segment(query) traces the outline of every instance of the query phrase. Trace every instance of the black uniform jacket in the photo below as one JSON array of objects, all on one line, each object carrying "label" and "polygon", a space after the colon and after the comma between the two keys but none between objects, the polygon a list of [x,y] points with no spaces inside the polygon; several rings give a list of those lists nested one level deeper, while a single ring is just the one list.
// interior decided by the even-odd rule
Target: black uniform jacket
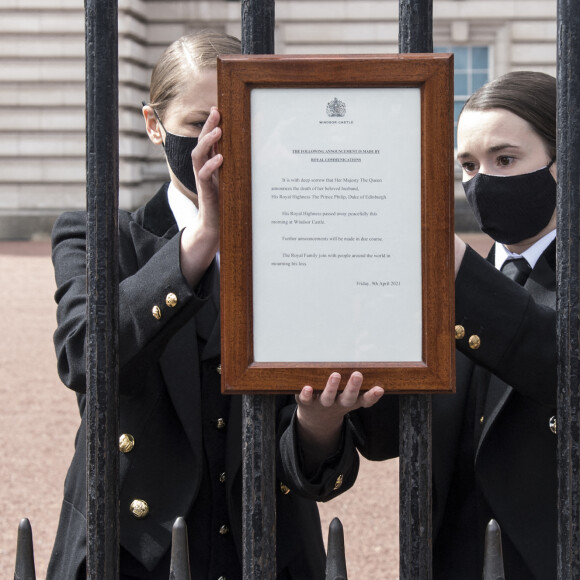
[{"label": "black uniform jacket", "polygon": [[[456,394],[432,396],[433,489],[433,530],[436,537],[444,515],[458,451],[468,392],[474,388],[486,393],[481,416],[475,419],[483,425],[475,453],[475,477],[494,516],[536,579],[556,579],[557,511],[557,481],[556,436],[553,423],[556,413],[557,373],[555,240],[540,257],[523,288],[513,282],[468,247],[456,281],[456,323],[465,329],[464,337],[456,341]],[[347,432],[363,455],[374,461],[398,456],[398,412],[397,397],[385,395],[374,407],[352,413],[347,424]],[[337,492],[334,485],[338,471],[345,474],[345,481],[352,481],[351,470],[344,456],[352,453],[352,446],[345,446],[340,466],[307,481],[302,473],[293,426],[284,436],[293,441],[294,449],[289,444],[283,447],[284,461],[292,473],[295,487],[309,498],[326,500],[347,489],[346,484]],[[469,338],[475,334],[481,339],[479,349],[469,348]],[[352,470],[356,471],[358,464],[352,460]]]},{"label": "black uniform jacket", "polygon": [[[180,234],[167,201],[167,185],[148,204],[133,213],[119,212],[120,287],[119,292],[120,432],[134,437],[135,445],[129,453],[120,453],[120,505],[121,545],[148,569],[153,569],[170,546],[172,524],[178,516],[186,516],[194,502],[200,486],[203,460],[200,402],[200,389],[219,389],[220,340],[219,323],[219,272],[214,262],[196,290],[192,291],[181,274],[179,263]],[[73,579],[84,564],[86,539],[85,432],[85,407],[86,274],[86,213],[75,212],[61,215],[53,230],[53,259],[57,282],[58,326],[54,336],[60,376],[64,383],[78,393],[82,422],[77,436],[74,458],[66,479],[61,516],[48,577],[53,580]],[[324,551],[317,508],[314,502],[300,497],[277,483],[277,560],[279,569],[289,568],[291,578],[309,580],[324,577]],[[241,404],[239,396],[233,396],[231,402],[227,432],[226,479],[229,522],[239,555],[241,551]],[[295,407],[294,397],[277,397],[279,424],[288,423]],[[150,508],[147,516],[138,520],[129,507],[135,498],[145,500]],[[206,344],[198,354],[198,338]]]}]

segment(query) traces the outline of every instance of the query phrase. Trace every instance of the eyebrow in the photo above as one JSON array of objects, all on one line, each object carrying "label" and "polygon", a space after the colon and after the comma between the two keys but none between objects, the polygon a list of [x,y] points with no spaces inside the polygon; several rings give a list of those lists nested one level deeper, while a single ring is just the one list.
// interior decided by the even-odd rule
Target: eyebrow
[{"label": "eyebrow", "polygon": [[516,145],[514,145],[507,143],[503,143],[505,144],[501,144],[494,146],[490,147],[489,152],[493,153],[506,149],[519,149],[520,147]]},{"label": "eyebrow", "polygon": [[201,117],[205,117],[205,118],[209,117],[210,111],[196,110],[194,111],[189,111],[185,117],[185,120],[190,121],[188,120],[194,119],[196,120]]},{"label": "eyebrow", "polygon": [[[489,153],[496,153],[503,150],[508,149],[519,149],[519,146],[508,143],[503,143],[491,147],[486,151]],[[464,159],[474,156],[468,152],[464,152],[457,155],[457,159]]]}]

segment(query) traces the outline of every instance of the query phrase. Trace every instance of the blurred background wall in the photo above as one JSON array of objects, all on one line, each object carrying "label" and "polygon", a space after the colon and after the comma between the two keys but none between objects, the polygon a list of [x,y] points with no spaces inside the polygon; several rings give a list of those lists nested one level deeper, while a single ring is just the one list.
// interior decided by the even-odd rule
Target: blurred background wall
[{"label": "blurred background wall", "polygon": [[[82,0],[1,0],[0,11],[0,239],[36,239],[48,236],[55,218],[64,210],[85,207],[85,153],[84,6]],[[168,177],[160,148],[153,147],[145,135],[140,101],[148,99],[148,84],[152,66],[166,46],[181,35],[210,26],[240,37],[240,0],[119,0],[119,50],[120,208],[134,209],[147,200]],[[455,53],[455,103],[456,117],[465,99],[485,81],[513,70],[524,69],[556,74],[556,0],[434,0],[434,50]],[[398,0],[276,0],[276,52],[280,54],[329,53],[396,53],[398,49]],[[456,230],[466,232],[474,228],[460,183],[456,180]]]}]

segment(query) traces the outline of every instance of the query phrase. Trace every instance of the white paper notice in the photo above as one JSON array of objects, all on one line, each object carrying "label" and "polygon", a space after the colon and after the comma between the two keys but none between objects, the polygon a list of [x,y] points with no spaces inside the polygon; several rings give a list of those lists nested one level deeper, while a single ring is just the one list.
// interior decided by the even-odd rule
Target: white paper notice
[{"label": "white paper notice", "polygon": [[254,358],[255,362],[409,362],[422,360],[421,205],[421,100],[419,88],[305,88],[271,89],[254,89],[251,95],[253,304]]}]

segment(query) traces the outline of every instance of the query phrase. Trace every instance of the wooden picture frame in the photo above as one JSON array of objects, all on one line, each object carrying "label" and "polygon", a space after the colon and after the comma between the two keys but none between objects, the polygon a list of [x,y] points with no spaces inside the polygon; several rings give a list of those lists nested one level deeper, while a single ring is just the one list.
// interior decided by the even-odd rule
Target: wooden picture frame
[{"label": "wooden picture frame", "polygon": [[321,391],[332,371],[341,372],[344,382],[355,369],[364,374],[363,390],[378,384],[391,393],[453,392],[455,387],[453,193],[453,55],[440,53],[392,55],[221,56],[218,60],[218,99],[223,135],[218,148],[225,158],[219,176],[221,233],[220,240],[222,393],[231,394],[297,393],[306,383]]}]

